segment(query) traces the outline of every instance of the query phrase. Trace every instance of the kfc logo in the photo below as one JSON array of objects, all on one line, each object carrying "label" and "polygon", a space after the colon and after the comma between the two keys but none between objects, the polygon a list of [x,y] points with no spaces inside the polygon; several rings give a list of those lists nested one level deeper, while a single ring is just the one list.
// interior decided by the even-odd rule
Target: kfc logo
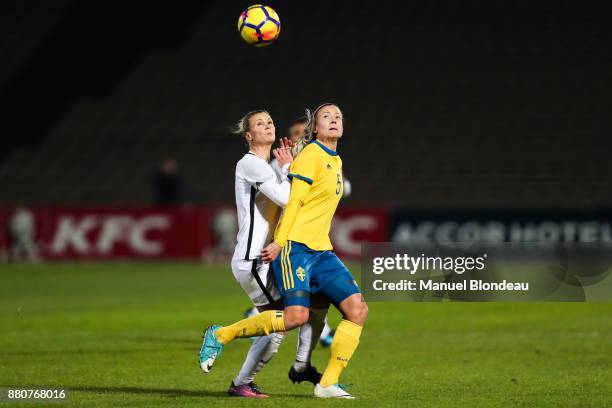
[{"label": "kfc logo", "polygon": [[107,255],[113,253],[117,245],[125,245],[130,252],[139,255],[153,256],[161,254],[164,250],[164,243],[162,238],[153,239],[152,234],[165,231],[172,225],[169,217],[165,215],[150,215],[139,217],[127,215],[88,215],[81,217],[73,215],[64,215],[58,217],[56,226],[49,250],[52,255],[62,255],[68,252],[75,252],[80,255]]}]

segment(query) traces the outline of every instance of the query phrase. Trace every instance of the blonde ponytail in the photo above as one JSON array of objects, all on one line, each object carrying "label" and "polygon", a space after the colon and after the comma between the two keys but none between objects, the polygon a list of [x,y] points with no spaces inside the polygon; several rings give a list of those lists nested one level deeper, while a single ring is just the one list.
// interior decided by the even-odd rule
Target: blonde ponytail
[{"label": "blonde ponytail", "polygon": [[309,109],[305,109],[306,122],[303,133],[292,148],[292,152],[293,158],[307,145],[312,141],[313,137],[311,126],[313,122],[313,118],[311,113]]},{"label": "blonde ponytail", "polygon": [[249,121],[251,117],[257,114],[262,113],[270,114],[264,110],[255,110],[247,113],[230,128],[231,133],[245,137],[246,133],[250,131],[250,125]]}]

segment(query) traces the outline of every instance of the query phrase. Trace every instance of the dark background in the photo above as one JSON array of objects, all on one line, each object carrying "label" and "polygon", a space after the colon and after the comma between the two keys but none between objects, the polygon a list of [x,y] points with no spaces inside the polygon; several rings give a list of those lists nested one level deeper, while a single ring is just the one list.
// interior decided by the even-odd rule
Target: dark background
[{"label": "dark background", "polygon": [[159,159],[169,154],[179,161],[187,202],[197,204],[232,204],[234,165],[246,150],[242,141],[227,130],[245,112],[259,107],[271,111],[280,138],[292,120],[321,101],[334,101],[345,111],[345,135],[339,146],[346,174],[353,184],[353,193],[346,204],[415,208],[481,208],[595,210],[612,206],[610,143],[612,96],[612,30],[609,1],[428,1],[424,2],[268,1],[281,17],[282,31],[278,41],[265,49],[246,46],[235,29],[238,16],[250,1],[30,1],[2,2],[0,28],[0,90],[3,109],[2,146],[0,153],[0,204],[147,204],[153,201],[151,178]]}]

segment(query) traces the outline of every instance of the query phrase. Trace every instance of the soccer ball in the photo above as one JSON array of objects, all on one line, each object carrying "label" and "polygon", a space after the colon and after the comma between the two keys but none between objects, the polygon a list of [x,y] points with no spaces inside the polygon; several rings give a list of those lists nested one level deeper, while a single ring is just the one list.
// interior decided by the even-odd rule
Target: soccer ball
[{"label": "soccer ball", "polygon": [[257,47],[261,47],[269,45],[279,36],[281,27],[279,18],[276,12],[268,6],[257,4],[249,7],[241,13],[238,22],[238,30],[245,41],[249,44]]}]

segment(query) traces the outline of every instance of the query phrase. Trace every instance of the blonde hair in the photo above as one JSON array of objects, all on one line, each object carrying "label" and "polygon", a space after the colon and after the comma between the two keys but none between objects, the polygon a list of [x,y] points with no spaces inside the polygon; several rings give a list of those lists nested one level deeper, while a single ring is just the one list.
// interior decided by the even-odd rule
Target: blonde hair
[{"label": "blonde hair", "polygon": [[323,108],[327,106],[336,106],[340,111],[340,109],[336,104],[329,102],[320,104],[312,113],[309,109],[305,110],[307,121],[305,126],[303,135],[301,136],[295,144],[292,150],[292,153],[294,157],[307,145],[314,139],[316,139],[316,116],[319,111]]},{"label": "blonde hair", "polygon": [[230,128],[231,133],[245,137],[246,133],[250,131],[250,124],[249,119],[253,116],[260,113],[265,113],[271,115],[265,110],[255,110],[249,112],[246,114],[232,126],[231,130]]}]

